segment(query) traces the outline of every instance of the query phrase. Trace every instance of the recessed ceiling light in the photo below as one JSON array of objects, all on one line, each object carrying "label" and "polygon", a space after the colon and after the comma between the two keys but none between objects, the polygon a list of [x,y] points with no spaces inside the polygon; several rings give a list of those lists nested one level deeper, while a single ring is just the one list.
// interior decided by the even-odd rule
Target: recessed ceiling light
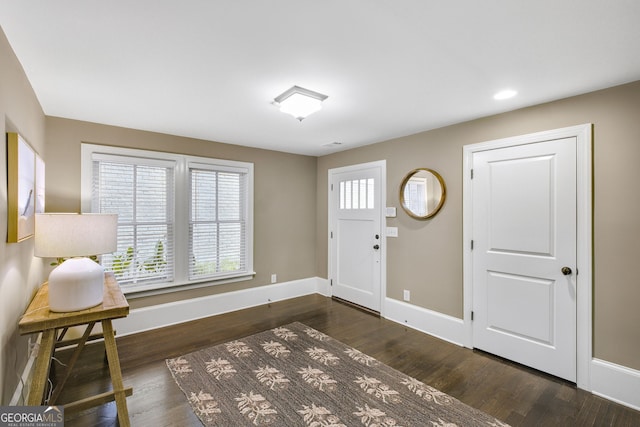
[{"label": "recessed ceiling light", "polygon": [[505,89],[507,90],[503,90],[496,93],[493,98],[496,100],[503,100],[511,98],[517,95],[518,92],[514,90],[510,89]]},{"label": "recessed ceiling light", "polygon": [[274,100],[275,105],[279,106],[280,111],[291,115],[300,121],[301,121],[309,115],[320,110],[322,107],[322,102],[329,96],[297,86],[294,86],[289,89],[278,96]]}]

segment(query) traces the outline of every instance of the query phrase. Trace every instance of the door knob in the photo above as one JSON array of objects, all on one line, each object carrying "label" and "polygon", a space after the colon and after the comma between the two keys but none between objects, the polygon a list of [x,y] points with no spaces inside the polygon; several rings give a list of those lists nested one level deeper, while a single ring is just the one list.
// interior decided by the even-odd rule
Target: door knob
[{"label": "door knob", "polygon": [[381,247],[377,244],[372,247],[376,250],[377,250]]},{"label": "door knob", "polygon": [[567,266],[563,267],[562,267],[561,271],[563,275],[568,275],[572,274],[572,269],[569,267],[565,267]]}]

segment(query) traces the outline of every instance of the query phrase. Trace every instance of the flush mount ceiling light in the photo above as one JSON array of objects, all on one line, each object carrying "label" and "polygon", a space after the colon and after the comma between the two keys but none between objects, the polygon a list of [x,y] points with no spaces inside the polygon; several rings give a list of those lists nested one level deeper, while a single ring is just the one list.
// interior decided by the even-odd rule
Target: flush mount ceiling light
[{"label": "flush mount ceiling light", "polygon": [[329,96],[316,92],[298,86],[294,86],[273,99],[274,103],[279,107],[280,111],[291,115],[295,118],[301,121],[309,115],[321,109],[323,101]]},{"label": "flush mount ceiling light", "polygon": [[511,89],[507,89],[505,90],[499,91],[499,92],[495,94],[493,98],[496,100],[503,100],[511,98],[517,95],[517,91]]}]

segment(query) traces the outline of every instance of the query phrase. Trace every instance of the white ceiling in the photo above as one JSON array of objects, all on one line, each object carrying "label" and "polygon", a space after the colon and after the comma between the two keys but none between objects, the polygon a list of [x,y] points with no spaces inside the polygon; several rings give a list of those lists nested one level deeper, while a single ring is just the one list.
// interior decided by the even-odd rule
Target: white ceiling
[{"label": "white ceiling", "polygon": [[[0,24],[20,61],[46,114],[81,120],[308,155],[322,155],[640,79],[640,0],[285,0],[115,0],[0,0]],[[271,105],[272,99],[294,84],[329,95],[322,110],[299,122]],[[510,100],[494,101],[493,93],[511,87],[520,93]],[[334,142],[343,143],[339,148],[322,146]]]}]

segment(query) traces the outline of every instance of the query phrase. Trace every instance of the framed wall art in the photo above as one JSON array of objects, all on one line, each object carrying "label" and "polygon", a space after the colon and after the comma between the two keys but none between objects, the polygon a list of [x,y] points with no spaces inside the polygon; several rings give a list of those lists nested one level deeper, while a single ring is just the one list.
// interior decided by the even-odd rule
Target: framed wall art
[{"label": "framed wall art", "polygon": [[35,227],[35,211],[44,211],[44,163],[29,144],[17,133],[9,132],[7,136],[7,185],[8,214],[7,243],[20,242],[33,236]]},{"label": "framed wall art", "polygon": [[42,158],[36,153],[35,160],[36,164],[35,165],[35,213],[37,214],[45,212],[45,164]]}]

